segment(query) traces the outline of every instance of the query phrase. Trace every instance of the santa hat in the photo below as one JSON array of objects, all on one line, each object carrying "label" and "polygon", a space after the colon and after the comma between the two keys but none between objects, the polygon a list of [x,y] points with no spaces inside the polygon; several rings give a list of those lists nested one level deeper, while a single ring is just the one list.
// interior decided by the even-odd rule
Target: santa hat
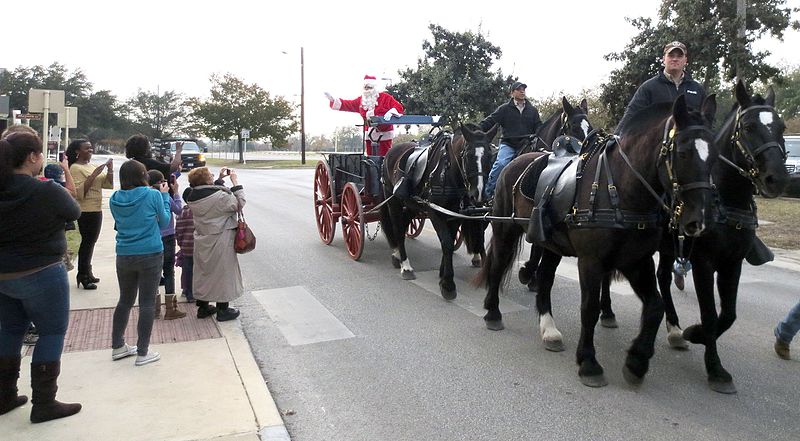
[{"label": "santa hat", "polygon": [[364,84],[365,86],[369,85],[376,89],[377,86],[377,80],[375,76],[368,75],[364,75]]}]

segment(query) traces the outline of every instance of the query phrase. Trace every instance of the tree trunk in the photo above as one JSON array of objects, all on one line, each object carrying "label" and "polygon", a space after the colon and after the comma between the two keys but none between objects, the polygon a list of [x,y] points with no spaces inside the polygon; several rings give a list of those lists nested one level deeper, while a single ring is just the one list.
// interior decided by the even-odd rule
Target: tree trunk
[{"label": "tree trunk", "polygon": [[238,145],[239,159],[239,163],[244,163],[243,143],[243,138],[240,136],[238,136]]}]

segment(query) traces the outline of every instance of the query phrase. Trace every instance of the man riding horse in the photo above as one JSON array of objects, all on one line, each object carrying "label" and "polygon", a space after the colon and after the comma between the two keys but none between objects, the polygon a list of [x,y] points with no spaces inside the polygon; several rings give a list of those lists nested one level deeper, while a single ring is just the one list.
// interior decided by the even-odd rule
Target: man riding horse
[{"label": "man riding horse", "polygon": [[537,109],[526,98],[526,84],[517,81],[512,84],[509,90],[512,100],[500,106],[491,114],[478,124],[484,133],[497,124],[503,129],[497,157],[491,169],[486,187],[484,192],[487,200],[492,200],[497,180],[502,170],[516,155],[518,151],[524,144],[526,136],[534,134],[542,123]]}]

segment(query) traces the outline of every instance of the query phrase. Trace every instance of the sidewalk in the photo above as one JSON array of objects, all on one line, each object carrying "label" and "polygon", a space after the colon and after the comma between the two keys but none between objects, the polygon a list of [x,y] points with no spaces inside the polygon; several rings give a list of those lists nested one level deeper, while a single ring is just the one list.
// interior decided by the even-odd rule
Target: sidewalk
[{"label": "sidewalk", "polygon": [[[118,295],[115,267],[115,236],[112,216],[107,207],[111,192],[105,192],[103,226],[93,259],[94,275],[101,279],[97,290],[91,291],[75,288],[75,270],[69,272],[71,287],[70,326],[66,338],[57,398],[63,402],[80,402],[84,408],[74,416],[39,424],[29,423],[30,403],[0,417],[1,437],[4,441],[29,440],[113,440],[118,441],[141,440],[263,440],[276,441],[290,440],[284,424],[252,354],[239,320],[220,323],[213,318],[197,319],[194,304],[180,303],[179,308],[188,314],[185,318],[169,321],[155,320],[151,345],[163,357],[158,362],[139,367],[134,366],[134,357],[112,362],[110,344],[111,322]],[[25,349],[19,384],[20,393],[30,397],[30,349]],[[136,322],[139,308],[134,308],[126,333],[126,342],[136,345]],[[180,295],[180,268],[176,268],[176,290]]]}]

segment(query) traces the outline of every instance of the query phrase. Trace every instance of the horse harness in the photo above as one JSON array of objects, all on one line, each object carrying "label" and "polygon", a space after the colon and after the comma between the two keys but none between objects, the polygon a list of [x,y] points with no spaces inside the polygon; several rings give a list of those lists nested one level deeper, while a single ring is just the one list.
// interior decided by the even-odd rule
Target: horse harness
[{"label": "horse harness", "polygon": [[[530,197],[530,185],[526,194],[524,183],[538,159],[528,166],[515,185],[525,197],[536,204],[532,212],[529,239],[546,240],[548,227],[563,221],[571,227],[586,228],[645,229],[661,227],[663,218],[660,210],[650,213],[644,213],[620,209],[619,204],[619,195],[609,163],[608,152],[616,145],[621,157],[637,178],[670,217],[670,228],[677,228],[683,205],[682,196],[685,192],[697,189],[710,189],[711,185],[706,180],[680,185],[674,172],[675,157],[682,149],[676,142],[698,131],[711,132],[706,126],[696,125],[686,127],[675,137],[674,123],[671,118],[665,126],[664,136],[656,165],[656,169],[664,163],[670,183],[670,206],[664,202],[664,196],[659,195],[633,166],[630,160],[621,147],[618,137],[596,130],[589,134],[581,148],[581,154],[569,157],[546,156],[548,164],[539,177],[534,197]],[[594,156],[598,156],[597,165],[588,198],[588,208],[577,209],[577,191],[587,166]],[[597,208],[597,197],[603,171],[606,177],[610,208]],[[565,213],[565,207],[572,207]]]}]

